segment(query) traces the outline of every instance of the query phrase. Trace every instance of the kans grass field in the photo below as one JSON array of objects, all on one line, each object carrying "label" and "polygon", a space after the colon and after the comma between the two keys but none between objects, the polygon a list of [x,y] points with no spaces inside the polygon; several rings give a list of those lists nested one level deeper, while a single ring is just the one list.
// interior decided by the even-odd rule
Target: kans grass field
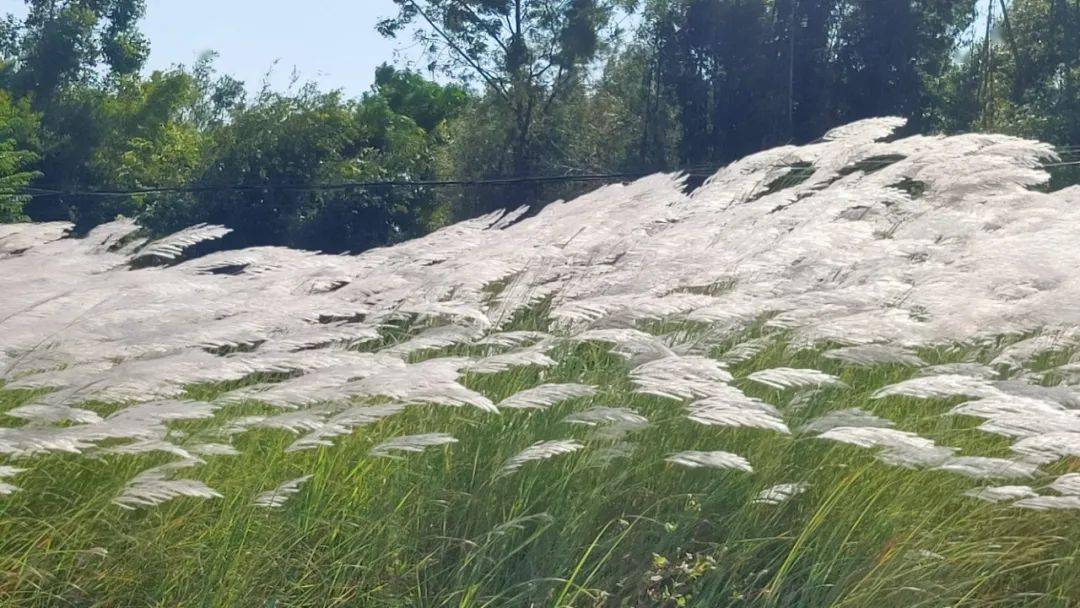
[{"label": "kans grass field", "polygon": [[224,235],[226,229],[203,226],[148,244],[134,224],[122,219],[75,239],[57,224],[0,226],[0,370],[0,604],[14,606],[846,606],[1071,606],[1080,603],[1080,252],[1080,189],[1044,189],[1049,147],[996,135],[886,139],[900,121],[879,118],[838,129],[819,144],[768,151],[739,161],[690,194],[678,176],[656,176],[547,207],[536,215],[489,215],[404,244],[355,256],[327,256],[276,248],[191,254],[188,246]]}]

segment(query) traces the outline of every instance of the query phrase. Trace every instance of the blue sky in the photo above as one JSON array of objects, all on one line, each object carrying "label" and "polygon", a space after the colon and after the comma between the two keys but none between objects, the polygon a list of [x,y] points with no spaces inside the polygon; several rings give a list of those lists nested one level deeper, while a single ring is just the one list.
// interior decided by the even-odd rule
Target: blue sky
[{"label": "blue sky", "polygon": [[[250,90],[256,90],[268,70],[274,69],[271,83],[275,89],[286,89],[294,68],[300,73],[302,80],[315,80],[325,89],[340,88],[353,97],[370,87],[376,65],[399,57],[398,64],[413,63],[415,67],[423,66],[419,52],[409,37],[396,41],[382,38],[374,29],[377,19],[394,14],[394,4],[387,0],[147,0],[147,14],[140,26],[151,42],[150,69],[165,68],[177,63],[190,64],[201,51],[212,49],[221,54],[216,64],[220,71],[244,80]],[[26,12],[23,0],[0,0],[0,14],[13,12],[21,16]]]},{"label": "blue sky", "polygon": [[[273,70],[270,82],[274,89],[282,90],[288,87],[294,68],[303,81],[316,81],[324,89],[341,89],[354,97],[367,90],[373,80],[374,69],[383,61],[423,68],[422,54],[408,35],[398,40],[387,40],[373,30],[377,21],[396,12],[390,0],[147,0],[147,13],[141,27],[152,43],[148,69],[167,68],[177,63],[191,64],[201,51],[214,50],[220,54],[216,64],[220,72],[230,74],[244,81],[250,91],[258,90],[268,70]],[[0,15],[12,12],[21,16],[26,12],[24,0],[0,0]],[[980,2],[980,14],[974,31],[984,32],[985,5]]]}]

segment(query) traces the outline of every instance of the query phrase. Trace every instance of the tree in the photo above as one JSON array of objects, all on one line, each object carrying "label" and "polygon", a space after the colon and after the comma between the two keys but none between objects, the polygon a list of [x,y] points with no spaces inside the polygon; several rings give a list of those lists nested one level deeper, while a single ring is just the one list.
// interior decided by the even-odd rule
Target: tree
[{"label": "tree", "polygon": [[13,101],[7,92],[0,90],[0,223],[23,221],[30,219],[23,213],[23,206],[29,200],[24,190],[39,173],[29,168],[36,159],[37,133],[39,116],[33,112],[25,100],[19,102]]},{"label": "tree", "polygon": [[136,27],[145,10],[145,0],[27,0],[28,14],[21,23],[10,17],[4,22],[2,37],[4,61],[14,67],[9,70],[10,86],[18,95],[31,94],[37,108],[47,107],[63,87],[72,83],[95,78],[100,68],[112,75],[129,75],[138,72],[148,55],[148,43]]},{"label": "tree", "polygon": [[206,157],[194,182],[209,189],[189,196],[165,198],[153,205],[144,218],[155,229],[165,232],[198,222],[220,223],[235,229],[228,242],[237,245],[287,245],[327,251],[357,251],[420,234],[425,230],[436,199],[429,190],[418,188],[323,188],[318,186],[356,182],[424,180],[434,177],[434,148],[445,134],[445,122],[467,102],[466,92],[458,87],[436,85],[410,72],[380,67],[373,90],[360,100],[348,101],[337,92],[323,93],[309,85],[293,96],[265,91],[249,105],[236,107],[228,120],[209,130]]},{"label": "tree", "polygon": [[536,164],[535,138],[538,124],[550,116],[557,102],[581,82],[581,73],[604,47],[605,39],[617,30],[612,19],[618,10],[632,10],[637,0],[393,0],[399,7],[398,15],[381,21],[379,29],[383,35],[394,37],[410,26],[417,25],[416,36],[425,45],[431,60],[430,68],[452,74],[467,73],[482,82],[487,92],[505,108],[510,121],[503,147],[509,150],[505,163],[499,163],[498,172],[519,175],[529,174]]},{"label": "tree", "polygon": [[[136,75],[120,77],[108,88],[88,86],[71,87],[56,98],[46,114],[43,155],[38,166],[48,185],[83,190],[118,190],[152,187],[172,187],[183,185],[195,175],[203,160],[204,138],[191,114],[203,95],[195,79],[187,70],[178,68],[142,78]],[[141,213],[151,199],[144,196],[65,195],[36,199],[28,208],[29,215],[39,220],[69,219],[75,221],[77,230],[82,231],[121,215],[135,217]]]},{"label": "tree", "polygon": [[948,70],[960,31],[972,21],[974,0],[948,0],[917,4],[906,0],[648,0],[639,40],[650,49],[652,70],[667,86],[648,85],[659,94],[667,94],[678,110],[681,131],[680,162],[685,165],[713,164],[731,161],[750,152],[781,143],[810,141],[837,124],[876,115],[901,114],[921,125],[932,101],[927,91]]}]

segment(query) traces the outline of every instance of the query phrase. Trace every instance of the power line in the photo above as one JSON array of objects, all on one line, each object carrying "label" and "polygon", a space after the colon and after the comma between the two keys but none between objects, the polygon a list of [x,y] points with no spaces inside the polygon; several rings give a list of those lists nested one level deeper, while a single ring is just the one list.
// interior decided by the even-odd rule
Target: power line
[{"label": "power line", "polygon": [[[625,181],[644,178],[658,172],[643,172],[606,173],[493,178],[465,180],[409,180],[353,181],[319,184],[288,184],[272,183],[256,185],[210,185],[164,186],[123,189],[82,189],[60,185],[23,186],[19,192],[5,193],[32,197],[67,196],[92,197],[117,197],[159,194],[192,194],[218,192],[265,192],[272,191],[309,192],[396,188],[468,187],[534,184],[605,182]],[[711,167],[700,165],[681,172],[687,177],[709,177],[724,166]],[[862,167],[887,166],[897,161],[890,160],[868,160],[856,163]],[[1080,161],[1041,163],[1042,168],[1057,168],[1080,165]],[[792,173],[813,173],[814,167],[792,167]]]},{"label": "power line", "polygon": [[[422,188],[431,187],[512,185],[546,183],[592,182],[599,181],[621,181],[646,177],[658,173],[653,172],[562,175],[496,178],[469,180],[411,180],[355,181],[307,185],[273,183],[256,185],[216,185],[138,188],[121,190],[79,189],[57,185],[33,186],[22,188],[23,194],[31,196],[70,196],[107,197],[152,194],[189,194],[211,192],[233,192],[288,191],[301,192],[408,187]],[[684,174],[691,176],[708,176],[715,172],[692,171]]]}]

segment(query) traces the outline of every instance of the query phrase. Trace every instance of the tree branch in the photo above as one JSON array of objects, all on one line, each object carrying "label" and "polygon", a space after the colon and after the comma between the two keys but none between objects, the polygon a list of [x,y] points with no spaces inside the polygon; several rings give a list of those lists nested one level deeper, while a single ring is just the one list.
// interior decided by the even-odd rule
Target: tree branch
[{"label": "tree branch", "polygon": [[428,24],[458,56],[476,71],[486,83],[487,82],[505,101],[510,102],[510,97],[504,86],[481,65],[455,43],[451,37],[438,26],[435,22],[419,5],[415,0],[406,0]]}]

